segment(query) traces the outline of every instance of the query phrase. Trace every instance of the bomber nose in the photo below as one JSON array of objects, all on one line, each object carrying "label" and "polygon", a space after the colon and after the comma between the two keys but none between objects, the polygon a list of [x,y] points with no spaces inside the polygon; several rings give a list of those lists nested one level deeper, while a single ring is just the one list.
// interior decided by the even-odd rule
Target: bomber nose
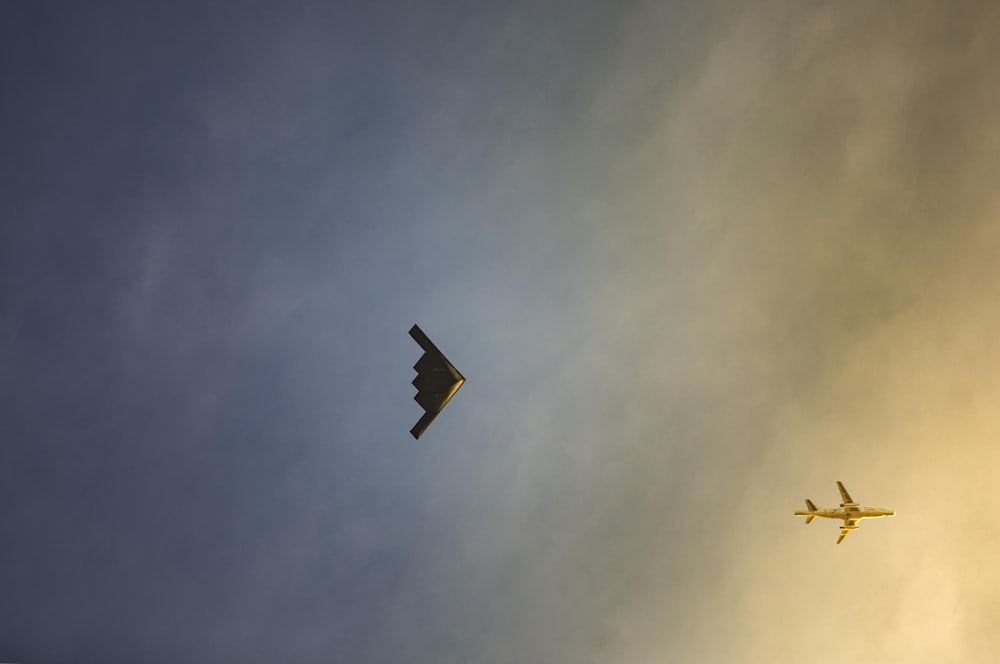
[{"label": "bomber nose", "polygon": [[887,512],[886,516],[890,516],[890,517],[895,515],[895,512],[892,510],[887,510]]}]

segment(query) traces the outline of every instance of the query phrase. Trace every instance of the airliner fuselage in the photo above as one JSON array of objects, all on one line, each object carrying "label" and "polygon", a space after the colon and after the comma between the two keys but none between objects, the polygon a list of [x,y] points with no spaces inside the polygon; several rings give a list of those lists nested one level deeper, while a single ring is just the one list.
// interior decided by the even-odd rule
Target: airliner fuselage
[{"label": "airliner fuselage", "polygon": [[836,508],[831,508],[819,509],[813,512],[796,512],[796,516],[814,516],[823,518],[856,520],[889,517],[895,515],[894,511],[881,508],[871,507],[863,507],[851,508],[840,507]]}]

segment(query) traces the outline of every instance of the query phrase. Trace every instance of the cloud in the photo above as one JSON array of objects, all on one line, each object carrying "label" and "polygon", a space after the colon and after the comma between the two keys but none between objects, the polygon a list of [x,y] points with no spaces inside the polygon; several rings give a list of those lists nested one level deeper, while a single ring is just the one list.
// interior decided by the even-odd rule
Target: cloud
[{"label": "cloud", "polygon": [[[789,659],[827,661],[814,647],[818,623],[836,629],[852,620],[886,628],[851,632],[839,640],[837,652],[909,662],[917,651],[929,658],[964,651],[977,658],[988,650],[956,638],[977,613],[964,608],[996,580],[971,579],[963,572],[985,544],[982,532],[955,520],[954,511],[980,496],[980,469],[997,467],[991,443],[999,423],[987,411],[997,396],[993,370],[999,357],[988,340],[998,321],[988,305],[995,297],[996,201],[989,182],[997,164],[994,150],[995,98],[982,83],[999,55],[986,36],[998,18],[992,8],[964,5],[939,34],[938,13],[930,4],[903,13],[890,6],[809,8],[776,3],[730,16],[696,80],[674,104],[659,140],[689,223],[696,224],[706,263],[689,278],[704,295],[700,320],[717,369],[729,388],[720,408],[750,407],[749,427],[731,431],[733,444],[759,446],[750,472],[728,478],[744,489],[737,517],[757,522],[761,537],[736,524],[724,547],[740,570],[725,583],[750,587],[743,609],[720,607],[721,623],[738,632],[743,661],[763,661],[783,647]],[[894,529],[896,540],[841,579],[830,549],[808,556],[778,524],[760,523],[808,490],[830,491],[833,479],[855,478],[854,494],[876,493],[900,509],[897,523],[874,524],[845,546],[867,549],[876,528]],[[898,606],[887,608],[877,592],[842,594],[830,582],[900,596]],[[924,619],[938,624],[936,630],[907,629],[905,638],[886,636]],[[926,576],[926,565],[948,578],[946,593]],[[946,550],[923,552],[930,542],[952,541]],[[782,577],[810,592],[786,590]],[[896,588],[877,581],[882,574],[896,579]],[[952,598],[935,609],[933,597]],[[980,459],[978,469],[963,460]]]},{"label": "cloud", "polygon": [[[109,287],[86,290],[113,313],[88,330],[121,361],[125,377],[87,409],[121,429],[115,448],[71,468],[80,485],[107,482],[76,522],[112,524],[82,550],[127,549],[168,580],[163,586],[136,561],[97,577],[78,570],[80,594],[101,584],[125,589],[94,624],[133,612],[131,600],[157,598],[125,649],[164,643],[173,628],[217,659],[286,656],[320,660],[529,662],[904,661],[961,654],[965,661],[992,661],[997,580],[990,561],[999,533],[978,511],[992,489],[1000,356],[996,349],[996,174],[995,9],[971,4],[940,9],[932,3],[710,5],[694,10],[641,2],[618,6],[496,9],[467,14],[293,13],[272,24],[257,14],[236,25],[237,41],[214,53],[171,103],[169,129],[155,142],[172,166],[119,210]],[[411,367],[418,354],[405,330],[419,322],[469,380],[418,446],[408,440]],[[790,516],[804,497],[832,503],[838,478],[861,500],[898,509],[897,518],[868,524],[839,547],[833,523],[800,524]],[[84,605],[69,591],[67,616]],[[89,375],[83,360],[66,375]]]}]

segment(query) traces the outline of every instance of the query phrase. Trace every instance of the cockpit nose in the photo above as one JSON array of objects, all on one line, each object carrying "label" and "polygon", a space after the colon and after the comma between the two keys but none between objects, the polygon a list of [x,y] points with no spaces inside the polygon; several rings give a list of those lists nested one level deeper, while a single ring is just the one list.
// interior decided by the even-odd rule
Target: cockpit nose
[{"label": "cockpit nose", "polygon": [[886,516],[888,516],[890,517],[895,515],[895,512],[892,510],[886,510]]}]

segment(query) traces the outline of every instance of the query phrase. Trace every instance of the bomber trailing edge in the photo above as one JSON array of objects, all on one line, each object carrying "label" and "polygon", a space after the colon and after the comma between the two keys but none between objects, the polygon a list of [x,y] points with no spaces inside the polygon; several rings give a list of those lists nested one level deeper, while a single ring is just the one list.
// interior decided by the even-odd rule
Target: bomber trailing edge
[{"label": "bomber trailing edge", "polygon": [[418,439],[464,383],[465,378],[423,332],[415,323],[409,331],[410,336],[420,345],[424,352],[413,368],[417,371],[417,376],[411,383],[419,390],[413,399],[426,411],[410,431],[414,438]]}]

